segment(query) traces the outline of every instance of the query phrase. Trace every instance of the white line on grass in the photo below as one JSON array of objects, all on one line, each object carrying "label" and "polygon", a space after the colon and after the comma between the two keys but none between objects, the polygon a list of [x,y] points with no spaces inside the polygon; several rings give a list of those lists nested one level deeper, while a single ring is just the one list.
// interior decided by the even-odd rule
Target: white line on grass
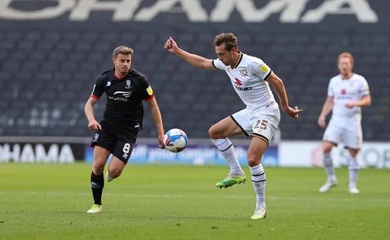
[{"label": "white line on grass", "polygon": [[[187,194],[189,195],[169,194],[145,194],[123,193],[105,193],[106,196],[112,196],[116,197],[121,196],[137,198],[196,198],[201,199],[220,198],[227,199],[225,198],[238,199],[251,199],[254,197],[246,196],[240,196],[236,195],[226,196],[221,196],[199,195],[195,195]],[[384,198],[362,198],[354,198],[358,196],[356,196],[349,198],[335,198],[313,197],[294,197],[268,196],[267,199],[277,200],[281,200],[300,201],[304,200],[315,201],[333,201],[350,202],[359,201],[382,202],[390,202],[390,199]],[[35,192],[27,191],[29,192],[15,191],[0,191],[0,195],[4,194],[7,195],[17,194],[32,195],[64,195],[68,196],[72,195],[77,196],[90,196],[90,193],[70,192]]]}]

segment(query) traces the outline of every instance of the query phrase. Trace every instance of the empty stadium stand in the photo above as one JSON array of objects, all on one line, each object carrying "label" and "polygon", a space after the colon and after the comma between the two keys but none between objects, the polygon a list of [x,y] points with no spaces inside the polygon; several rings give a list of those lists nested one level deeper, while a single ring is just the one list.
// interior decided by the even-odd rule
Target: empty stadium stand
[{"label": "empty stadium stand", "polygon": [[[355,71],[366,77],[370,85],[373,102],[372,106],[363,110],[363,127],[365,139],[372,141],[390,140],[390,125],[386,123],[390,115],[390,17],[387,13],[390,8],[390,3],[369,1],[370,5],[379,17],[378,23],[360,23],[355,16],[329,15],[318,23],[280,23],[278,14],[273,14],[267,21],[255,23],[244,21],[236,11],[227,22],[190,22],[184,13],[162,13],[148,23],[133,20],[114,22],[110,10],[103,13],[95,12],[85,21],[73,21],[69,19],[69,11],[53,19],[29,20],[11,20],[0,16],[0,136],[91,136],[83,111],[84,105],[99,74],[111,67],[111,52],[117,45],[127,45],[135,49],[132,67],[146,74],[154,90],[162,112],[166,129],[178,127],[186,131],[190,138],[208,138],[207,129],[215,122],[245,106],[236,95],[225,73],[218,71],[206,71],[197,69],[166,52],[163,45],[167,37],[173,36],[182,48],[209,58],[215,58],[212,40],[217,33],[232,31],[238,36],[240,49],[244,52],[261,58],[284,80],[292,105],[297,105],[304,109],[300,121],[292,120],[283,114],[280,126],[283,139],[322,139],[323,130],[317,126],[317,119],[325,99],[329,79],[338,73],[336,66],[337,55],[343,51],[350,51],[355,57]],[[156,137],[156,132],[146,105],[144,128],[140,137]],[[27,11],[41,9],[46,6],[44,1],[34,7],[26,1],[18,1],[13,7]],[[215,5],[215,1],[201,0],[202,5],[209,13]],[[97,104],[96,115],[100,118],[104,109],[104,99]],[[149,6],[155,1],[145,1]],[[318,5],[323,1],[314,1]]]}]

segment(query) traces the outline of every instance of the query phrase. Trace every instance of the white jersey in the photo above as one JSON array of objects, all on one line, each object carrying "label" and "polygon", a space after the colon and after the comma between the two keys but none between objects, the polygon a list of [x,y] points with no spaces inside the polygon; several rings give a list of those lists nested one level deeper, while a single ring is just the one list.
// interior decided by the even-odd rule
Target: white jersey
[{"label": "white jersey", "polygon": [[226,66],[223,62],[218,59],[213,60],[213,66],[218,69],[226,71],[236,92],[247,107],[249,114],[253,113],[265,107],[269,107],[271,110],[278,108],[268,82],[266,81],[267,77],[271,74],[271,70],[261,59],[242,53],[239,62],[235,68],[231,68],[231,66]]},{"label": "white jersey", "polygon": [[366,80],[363,76],[354,73],[349,79],[345,80],[342,79],[341,75],[337,75],[330,80],[328,88],[328,96],[333,98],[334,103],[332,111],[332,118],[340,118],[338,117],[347,118],[356,117],[361,118],[361,107],[355,107],[351,109],[348,108],[344,105],[348,102],[361,100],[363,96],[370,94],[368,84]]}]

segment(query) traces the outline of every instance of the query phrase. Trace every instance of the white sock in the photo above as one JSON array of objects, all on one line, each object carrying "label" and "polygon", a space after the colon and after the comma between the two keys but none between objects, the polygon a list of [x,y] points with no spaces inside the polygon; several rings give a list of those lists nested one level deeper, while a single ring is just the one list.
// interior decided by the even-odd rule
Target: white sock
[{"label": "white sock", "polygon": [[216,146],[219,150],[221,154],[230,167],[230,172],[235,174],[239,174],[239,175],[244,173],[240,165],[236,156],[234,148],[231,142],[228,138],[223,138],[225,139],[211,139],[212,141]]},{"label": "white sock", "polygon": [[252,181],[255,193],[256,193],[256,208],[260,207],[265,208],[266,208],[265,201],[265,197],[266,179],[266,175],[262,165],[260,164],[258,165],[250,168],[251,173],[252,177]]},{"label": "white sock", "polygon": [[323,156],[323,161],[325,170],[328,176],[328,181],[336,181],[336,178],[334,169],[333,162],[330,152],[328,153],[324,153]]},{"label": "white sock", "polygon": [[106,176],[106,180],[107,182],[111,182],[114,178],[110,176],[109,172],[108,171],[107,169]]},{"label": "white sock", "polygon": [[358,163],[357,158],[350,157],[349,160],[349,167],[348,165],[349,171],[349,188],[356,187],[356,185],[358,177],[359,166]]}]

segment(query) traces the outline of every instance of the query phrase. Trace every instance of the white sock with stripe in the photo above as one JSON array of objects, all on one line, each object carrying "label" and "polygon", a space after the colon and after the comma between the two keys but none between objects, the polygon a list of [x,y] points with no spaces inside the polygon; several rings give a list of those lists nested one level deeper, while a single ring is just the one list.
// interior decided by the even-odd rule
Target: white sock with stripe
[{"label": "white sock with stripe", "polygon": [[251,173],[252,177],[252,181],[255,193],[256,193],[256,208],[261,207],[265,209],[266,208],[265,201],[265,197],[266,179],[266,175],[262,165],[260,163],[259,165],[251,167],[250,168]]},{"label": "white sock with stripe", "polygon": [[324,153],[323,156],[323,162],[325,170],[328,176],[328,181],[336,181],[336,178],[334,168],[333,162],[330,151],[329,153]]},{"label": "white sock with stripe", "polygon": [[348,161],[349,161],[349,167],[348,165],[349,171],[349,188],[353,188],[356,187],[356,183],[357,183],[359,167],[358,163],[357,158],[350,157]]},{"label": "white sock with stripe", "polygon": [[225,139],[211,139],[212,141],[216,146],[219,150],[221,154],[230,167],[230,172],[237,175],[241,175],[244,174],[244,173],[240,165],[236,156],[235,151],[233,145],[229,139],[227,138],[223,138]]}]

